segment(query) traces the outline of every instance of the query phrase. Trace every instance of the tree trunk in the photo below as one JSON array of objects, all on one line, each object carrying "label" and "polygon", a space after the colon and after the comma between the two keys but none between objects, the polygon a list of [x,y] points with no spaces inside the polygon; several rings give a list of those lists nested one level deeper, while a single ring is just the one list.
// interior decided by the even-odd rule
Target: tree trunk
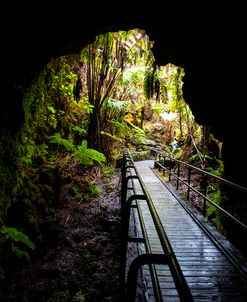
[{"label": "tree trunk", "polygon": [[143,129],[144,127],[144,105],[141,109],[141,115],[140,124],[140,128]]},{"label": "tree trunk", "polygon": [[90,118],[88,131],[87,138],[88,144],[88,148],[96,149],[96,150],[100,151],[100,131],[99,116],[98,112],[96,110],[92,110],[94,111],[90,114]]}]

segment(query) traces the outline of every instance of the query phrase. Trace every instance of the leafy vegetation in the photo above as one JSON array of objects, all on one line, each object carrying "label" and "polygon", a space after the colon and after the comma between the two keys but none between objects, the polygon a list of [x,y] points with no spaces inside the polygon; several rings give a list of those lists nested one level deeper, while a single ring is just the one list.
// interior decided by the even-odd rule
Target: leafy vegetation
[{"label": "leafy vegetation", "polygon": [[78,160],[81,164],[86,165],[92,165],[96,162],[100,164],[106,161],[105,155],[96,150],[87,148],[87,141],[83,140],[80,146],[76,146],[70,141],[61,137],[60,133],[57,133],[52,136],[50,136],[50,141],[51,143],[55,143],[59,145],[62,145],[67,151],[71,152],[74,159]]},{"label": "leafy vegetation", "polygon": [[3,226],[1,227],[0,228],[0,234],[1,234],[3,238],[1,238],[0,242],[1,244],[10,245],[6,248],[12,249],[11,250],[16,256],[20,258],[23,257],[30,261],[30,257],[29,252],[18,245],[18,244],[22,243],[25,247],[31,249],[29,250],[34,250],[36,246],[35,245],[28,237],[28,236],[21,232],[16,229],[17,228],[11,227]]},{"label": "leafy vegetation", "polygon": [[[223,233],[224,233],[224,228],[221,221],[221,216],[218,209],[213,206],[214,205],[209,205],[207,208],[206,217],[215,225],[217,229]],[[218,205],[220,205],[222,199],[222,195],[220,190],[218,187],[214,187],[213,190],[211,187],[210,197],[213,202]]]}]

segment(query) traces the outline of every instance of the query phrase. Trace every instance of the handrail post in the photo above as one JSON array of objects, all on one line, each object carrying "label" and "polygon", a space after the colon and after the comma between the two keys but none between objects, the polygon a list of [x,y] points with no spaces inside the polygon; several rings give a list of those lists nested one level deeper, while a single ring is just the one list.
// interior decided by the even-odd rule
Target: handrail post
[{"label": "handrail post", "polygon": [[123,207],[124,200],[126,199],[127,188],[126,183],[126,167],[125,169],[126,163],[126,157],[124,153],[123,155],[123,160],[121,174],[121,207]]},{"label": "handrail post", "polygon": [[187,186],[187,199],[190,200],[190,190],[191,176],[191,169],[189,166],[188,171],[188,185],[190,186]]},{"label": "handrail post", "polygon": [[[208,177],[209,176],[205,175],[203,181],[203,194],[206,198],[207,193],[208,183]],[[206,200],[204,197],[203,202],[203,208],[202,210],[203,216],[206,216]]]},{"label": "handrail post", "polygon": [[177,173],[177,177],[176,188],[178,191],[179,186],[179,182],[180,170],[180,163],[178,161]]},{"label": "handrail post", "polygon": [[169,160],[170,158],[169,165],[169,183],[171,180],[171,176],[172,172],[171,174],[172,166],[172,159],[170,154],[169,156]]}]

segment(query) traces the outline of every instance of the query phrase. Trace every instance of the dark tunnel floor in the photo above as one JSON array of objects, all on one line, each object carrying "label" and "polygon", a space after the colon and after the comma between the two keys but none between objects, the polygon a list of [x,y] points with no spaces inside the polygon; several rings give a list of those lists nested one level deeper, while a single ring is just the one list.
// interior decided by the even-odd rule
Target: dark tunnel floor
[{"label": "dark tunnel floor", "polygon": [[120,228],[119,175],[111,176],[111,180],[107,184],[101,183],[96,183],[104,193],[100,197],[78,203],[78,200],[73,202],[65,196],[62,204],[50,218],[48,222],[49,228],[55,234],[54,238],[37,259],[13,273],[6,276],[6,282],[4,302],[26,302],[85,301],[102,301],[113,302],[117,301],[118,289]]}]

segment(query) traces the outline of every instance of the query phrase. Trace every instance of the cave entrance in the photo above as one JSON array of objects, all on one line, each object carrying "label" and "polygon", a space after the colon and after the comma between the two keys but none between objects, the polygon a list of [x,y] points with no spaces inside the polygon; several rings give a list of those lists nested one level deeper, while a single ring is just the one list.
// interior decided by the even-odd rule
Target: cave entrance
[{"label": "cave entrance", "polygon": [[27,92],[24,100],[25,122],[30,124],[26,129],[51,135],[59,132],[65,140],[70,138],[76,143],[86,140],[89,147],[103,152],[108,159],[115,158],[120,146],[129,143],[141,144],[147,141],[154,141],[167,151],[181,155],[184,149],[190,145],[190,153],[197,154],[198,161],[202,168],[205,166],[206,157],[210,139],[217,143],[219,148],[209,152],[217,152],[217,158],[220,159],[221,145],[212,136],[209,128],[197,124],[193,115],[183,96],[183,78],[185,74],[184,68],[169,63],[165,66],[157,66],[152,50],[154,42],[150,40],[145,31],[140,29],[135,29],[127,31],[110,32],[96,36],[95,41],[84,48],[79,53],[64,56],[50,61],[41,73],[37,82]]}]

